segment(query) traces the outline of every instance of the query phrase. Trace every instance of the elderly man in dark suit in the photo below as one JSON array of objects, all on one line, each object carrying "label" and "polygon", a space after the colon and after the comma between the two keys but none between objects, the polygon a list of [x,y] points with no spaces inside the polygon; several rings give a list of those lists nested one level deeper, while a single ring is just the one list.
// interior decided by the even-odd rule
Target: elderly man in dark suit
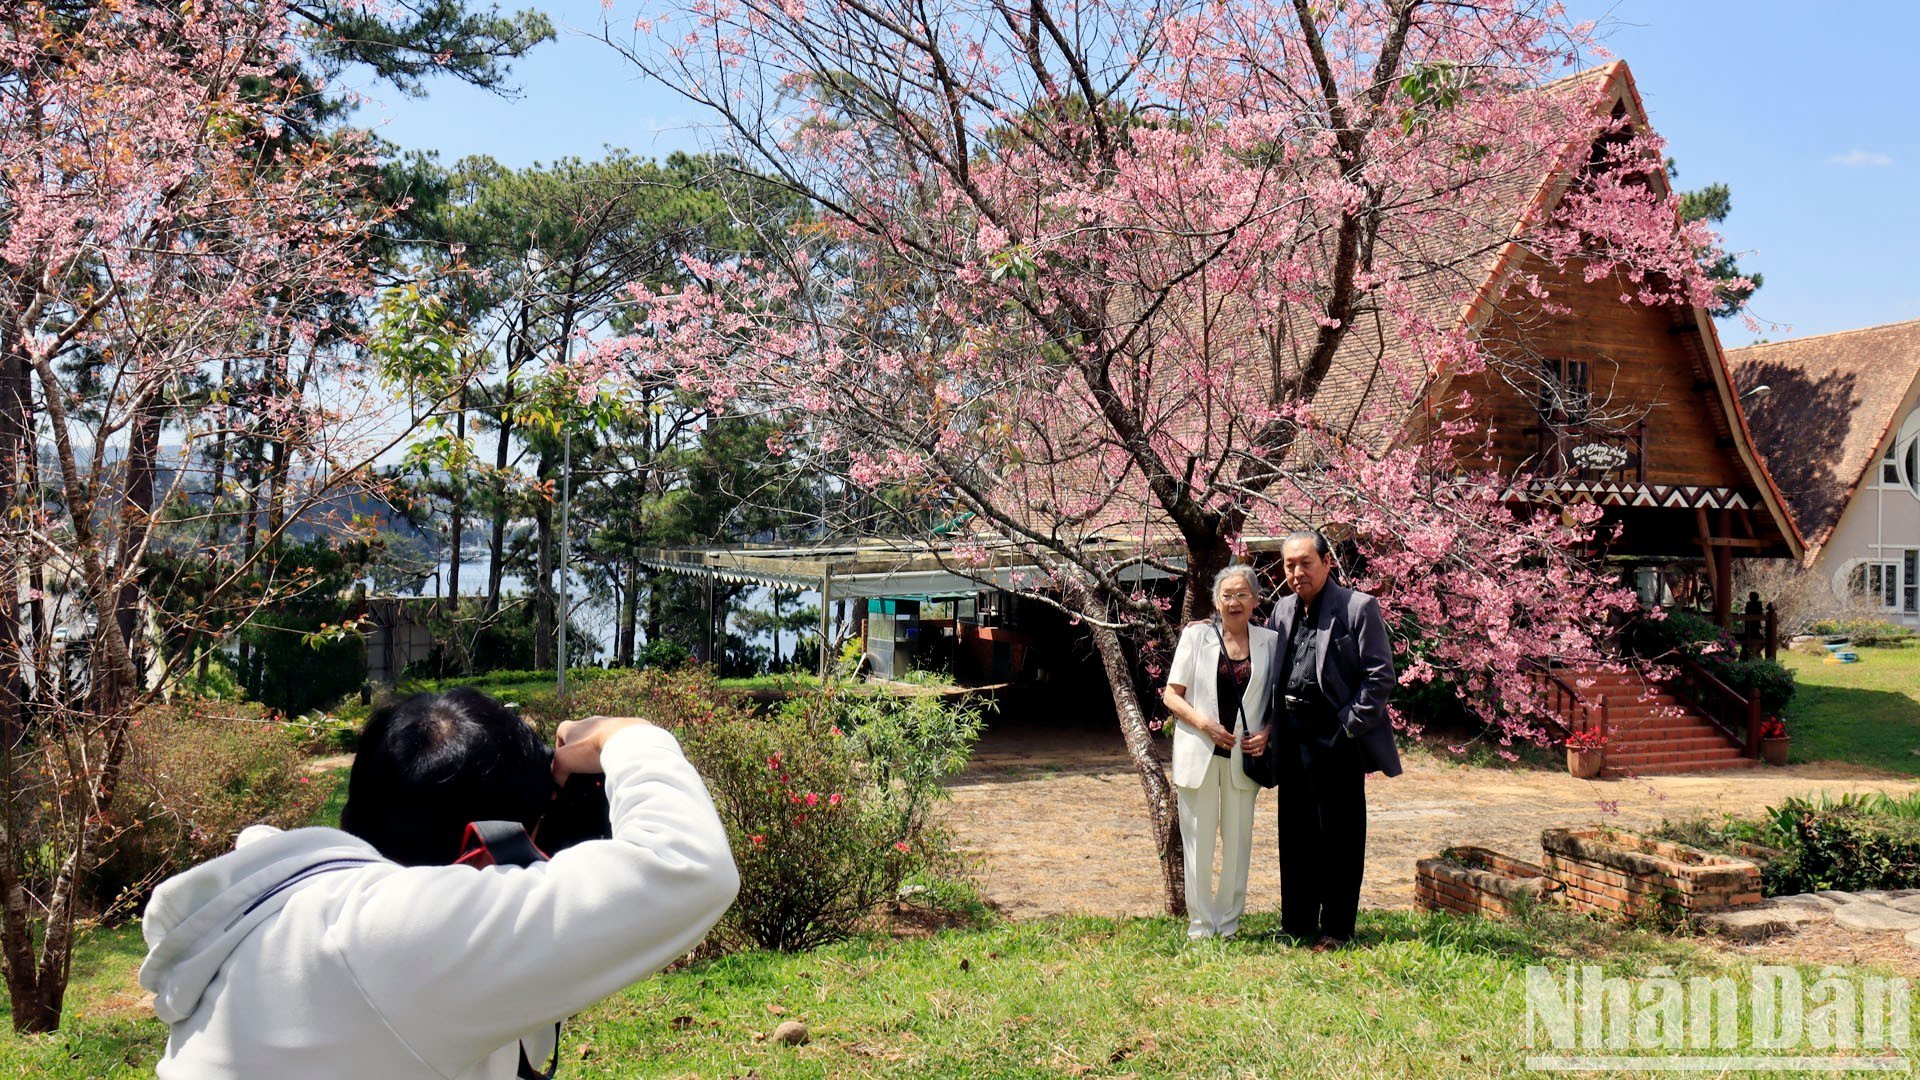
[{"label": "elderly man in dark suit", "polygon": [[1293,593],[1278,600],[1266,625],[1279,634],[1271,694],[1276,723],[1268,729],[1279,758],[1278,810],[1283,932],[1319,951],[1340,947],[1353,936],[1363,872],[1366,819],[1364,776],[1374,770],[1394,777],[1402,772],[1386,704],[1397,679],[1386,627],[1375,598],[1331,581],[1330,547],[1318,531],[1299,531],[1286,536],[1282,545],[1283,570]]}]

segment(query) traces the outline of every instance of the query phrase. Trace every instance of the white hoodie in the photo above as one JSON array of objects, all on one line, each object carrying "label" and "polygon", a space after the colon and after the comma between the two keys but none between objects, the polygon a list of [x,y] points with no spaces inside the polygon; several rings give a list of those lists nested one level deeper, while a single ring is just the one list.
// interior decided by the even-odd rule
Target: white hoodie
[{"label": "white hoodie", "polygon": [[403,867],[385,860],[367,843],[340,830],[250,828],[234,851],[168,880],[157,889],[143,916],[149,954],[138,976],[171,1032],[159,1077],[364,1077],[513,1078],[523,1038],[533,1063],[544,1068],[555,1022],[666,966],[690,950],[733,901],[739,882],[722,824],[699,777],[666,730],[638,725],[612,734],[602,750],[614,837],[575,846],[529,868]]}]

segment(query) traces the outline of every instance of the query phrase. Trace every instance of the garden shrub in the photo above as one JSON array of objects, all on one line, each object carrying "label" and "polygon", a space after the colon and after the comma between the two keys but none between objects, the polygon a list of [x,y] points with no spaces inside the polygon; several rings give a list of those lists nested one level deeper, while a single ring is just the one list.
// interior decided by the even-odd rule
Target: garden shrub
[{"label": "garden shrub", "polygon": [[692,657],[687,647],[674,640],[662,638],[649,641],[641,647],[636,658],[638,666],[645,668],[655,668],[676,669],[684,665]]},{"label": "garden shrub", "polygon": [[306,754],[273,715],[251,705],[184,700],[150,709],[133,723],[123,779],[114,811],[118,829],[102,850],[100,867],[90,880],[91,900],[101,911],[137,909],[162,878],[231,850],[238,832],[255,823],[291,828],[307,825],[329,796],[334,778],[308,771]]},{"label": "garden shrub", "polygon": [[1663,822],[1653,835],[1713,851],[1755,859],[1762,864],[1763,894],[1772,896],[1830,889],[1888,889],[1920,887],[1920,797],[1890,797],[1876,793],[1850,793],[1837,797],[1789,798],[1755,818],[1690,819]]},{"label": "garden shrub", "polygon": [[281,727],[287,736],[302,753],[311,756],[324,756],[354,753],[357,748],[362,722],[322,712],[315,712],[302,717],[286,719]]},{"label": "garden shrub", "polygon": [[905,697],[826,691],[791,700],[769,714],[756,713],[749,701],[719,692],[709,671],[696,668],[675,672],[650,669],[592,681],[566,697],[524,704],[521,714],[550,736],[560,721],[592,715],[639,715],[673,731],[703,778],[726,827],[741,879],[740,896],[712,934],[722,947],[757,947],[789,951],[807,949],[846,937],[868,920],[876,904],[897,898],[909,878],[923,884],[914,894],[936,900],[940,890],[924,888],[924,880],[953,875],[955,861],[950,842],[931,822],[932,807],[946,795],[940,782],[964,766],[981,723],[979,707],[955,705],[936,695]]},{"label": "garden shrub", "polygon": [[1738,644],[1732,635],[1701,613],[1683,608],[1667,608],[1662,618],[1642,618],[1636,624],[1634,643],[1639,654],[1655,661],[1669,660],[1676,654],[1699,661],[1712,657],[1738,654]]},{"label": "garden shrub", "polygon": [[1859,806],[1836,806],[1799,813],[1793,824],[1796,842],[1789,850],[1789,856],[1778,863],[1777,892],[1806,892],[1833,889],[1842,890],[1920,888],[1920,820],[1876,814]]},{"label": "garden shrub", "polygon": [[1763,714],[1779,717],[1795,695],[1797,685],[1792,671],[1778,662],[1759,656],[1744,660],[1739,659],[1739,641],[1702,614],[1686,609],[1667,609],[1663,619],[1639,619],[1632,640],[1638,654],[1659,664],[1682,656],[1695,661],[1729,687],[1745,696],[1759,695]]},{"label": "garden shrub", "polygon": [[1748,698],[1758,694],[1763,714],[1770,716],[1780,716],[1794,697],[1797,685],[1792,672],[1779,663],[1759,656],[1743,661],[1711,662],[1707,665],[1725,684]]},{"label": "garden shrub", "polygon": [[1862,617],[1846,619],[1817,621],[1809,625],[1808,633],[1823,637],[1846,637],[1859,646],[1870,646],[1901,643],[1912,639],[1916,635],[1913,629],[1897,623],[1882,619]]}]

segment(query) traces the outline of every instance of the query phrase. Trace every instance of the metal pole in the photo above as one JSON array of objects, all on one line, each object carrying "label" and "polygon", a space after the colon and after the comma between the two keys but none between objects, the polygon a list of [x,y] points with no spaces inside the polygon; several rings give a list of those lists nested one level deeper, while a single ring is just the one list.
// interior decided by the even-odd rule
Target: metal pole
[{"label": "metal pole", "polygon": [[570,462],[571,425],[569,420],[563,420],[563,465],[560,525],[558,628],[557,633],[557,692],[562,695],[567,694],[567,623],[570,615],[568,582],[569,558]]},{"label": "metal pole", "polygon": [[822,575],[820,597],[821,601],[820,630],[821,643],[820,650],[819,676],[822,683],[826,682],[830,668],[830,650],[831,646],[830,629],[830,613],[832,573],[830,569],[825,569]]}]

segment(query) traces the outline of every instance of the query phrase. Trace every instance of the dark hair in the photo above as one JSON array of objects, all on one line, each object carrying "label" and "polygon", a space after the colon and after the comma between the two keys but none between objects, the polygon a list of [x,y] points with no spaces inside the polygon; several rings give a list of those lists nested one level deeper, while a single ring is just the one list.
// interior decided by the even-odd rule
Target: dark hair
[{"label": "dark hair", "polygon": [[1312,542],[1316,551],[1323,560],[1331,558],[1331,545],[1323,533],[1316,529],[1302,529],[1293,531],[1285,535],[1281,542],[1281,548],[1283,552],[1287,545],[1296,541],[1307,540]]},{"label": "dark hair", "polygon": [[511,820],[532,828],[552,799],[551,755],[532,728],[494,698],[471,688],[459,688],[439,694],[419,694],[373,712],[361,734],[341,818],[342,829],[371,843],[383,856],[405,865],[439,865],[455,861],[466,825],[477,820]]}]

